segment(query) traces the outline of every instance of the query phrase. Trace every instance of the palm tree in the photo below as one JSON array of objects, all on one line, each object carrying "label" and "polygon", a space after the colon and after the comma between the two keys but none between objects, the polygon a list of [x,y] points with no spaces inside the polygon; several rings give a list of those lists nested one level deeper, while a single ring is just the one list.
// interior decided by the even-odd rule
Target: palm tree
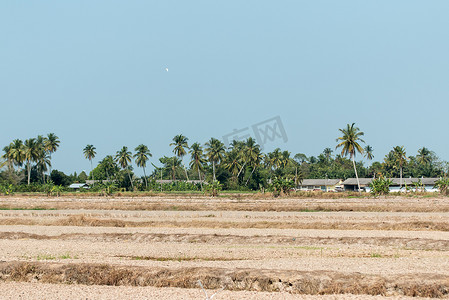
[{"label": "palm tree", "polygon": [[25,157],[24,146],[22,140],[18,139],[14,139],[11,145],[11,155],[14,163],[17,167],[21,167],[24,161],[25,161]]},{"label": "palm tree", "polygon": [[373,148],[369,145],[367,145],[364,149],[365,153],[365,157],[369,160],[372,160],[374,157],[373,152]]},{"label": "palm tree", "polygon": [[[182,161],[183,156],[187,154],[185,148],[189,149],[187,141],[189,139],[181,134],[178,135],[176,135],[173,139],[173,143],[170,143],[170,146],[174,146],[173,152],[174,152],[176,156],[178,156],[181,160]],[[183,166],[186,175],[187,181],[189,181],[189,177],[188,176],[187,171],[184,166]]]},{"label": "palm tree", "polygon": [[247,180],[246,183],[247,186],[250,179],[251,179],[254,172],[260,165],[263,159],[263,155],[260,149],[260,147],[256,147],[251,155],[251,160],[250,164],[253,168],[250,175]]},{"label": "palm tree", "polygon": [[397,146],[393,148],[394,156],[395,160],[399,167],[400,171],[400,187],[402,187],[402,178],[403,164],[408,160],[404,146]]},{"label": "palm tree", "polygon": [[30,184],[31,168],[31,163],[36,161],[38,159],[39,155],[39,148],[40,146],[35,138],[32,138],[25,140],[24,147],[24,151],[25,159],[27,163],[28,181],[27,180],[28,185]]},{"label": "palm tree", "polygon": [[39,147],[38,155],[37,160],[37,167],[41,174],[44,185],[46,183],[45,174],[46,171],[48,171],[48,167],[52,168],[51,167],[51,163],[50,156],[42,147]]},{"label": "palm tree", "polygon": [[206,155],[211,163],[212,163],[213,169],[213,181],[216,181],[215,166],[216,162],[218,164],[219,162],[223,160],[224,155],[225,151],[225,147],[223,143],[219,140],[215,138],[211,138],[206,144]]},{"label": "palm tree", "polygon": [[121,150],[117,151],[116,154],[115,158],[118,163],[125,171],[126,168],[132,188],[134,190],[133,182],[130,175],[129,164],[131,161],[132,154],[128,149],[126,146],[123,146]]},{"label": "palm tree", "polygon": [[206,161],[204,157],[203,150],[200,144],[199,143],[195,143],[191,145],[191,148],[190,152],[191,156],[190,168],[192,169],[196,168],[198,172],[198,177],[200,181],[201,189],[203,190],[201,174],[201,170],[203,170],[203,167]]},{"label": "palm tree", "polygon": [[332,157],[332,152],[334,151],[330,148],[328,147],[324,149],[323,152],[324,155],[326,159],[326,161],[330,161]]},{"label": "palm tree", "polygon": [[91,170],[92,178],[94,181],[95,182],[93,171],[93,166],[92,161],[94,157],[95,159],[96,152],[96,148],[92,145],[88,144],[83,150],[83,151],[85,158],[89,160],[91,165]]},{"label": "palm tree", "polygon": [[426,147],[422,147],[422,148],[418,150],[417,160],[418,162],[419,163],[423,165],[427,165],[431,163],[431,156],[432,152],[428,149]]},{"label": "palm tree", "polygon": [[224,168],[225,168],[234,176],[235,180],[238,180],[238,175],[240,174],[239,170],[241,169],[239,152],[235,150],[231,150],[233,151],[228,152],[225,157]]},{"label": "palm tree", "polygon": [[338,129],[344,135],[336,139],[337,142],[341,142],[336,146],[336,149],[342,147],[341,155],[346,156],[349,154],[352,160],[355,173],[357,181],[359,193],[360,191],[360,184],[355,163],[355,157],[357,152],[363,155],[364,151],[359,142],[365,142],[360,137],[364,135],[364,133],[360,131],[358,127],[354,127],[355,123],[352,123],[352,125],[347,124],[346,129]]},{"label": "palm tree", "polygon": [[8,170],[11,171],[12,169],[13,162],[12,147],[12,142],[11,144],[4,147],[3,150],[4,154],[0,157],[5,160],[4,163],[5,164],[8,166]]},{"label": "palm tree", "polygon": [[171,175],[173,181],[177,180],[176,179],[176,175],[180,169],[181,164],[181,160],[175,156],[171,157],[167,157],[165,156],[159,159],[159,160],[163,165],[163,170],[168,170]]},{"label": "palm tree", "polygon": [[152,155],[147,146],[142,144],[135,148],[136,153],[134,156],[136,164],[138,167],[142,167],[143,169],[146,188],[148,188],[148,186],[145,169],[146,165],[146,163]]},{"label": "palm tree", "polygon": [[[60,142],[59,138],[53,133],[49,133],[47,136],[47,138],[45,140],[45,148],[46,150],[49,154],[49,158],[51,161],[51,157],[52,153],[56,152],[57,148],[58,149]],[[50,165],[50,174],[51,172],[51,163]]]}]

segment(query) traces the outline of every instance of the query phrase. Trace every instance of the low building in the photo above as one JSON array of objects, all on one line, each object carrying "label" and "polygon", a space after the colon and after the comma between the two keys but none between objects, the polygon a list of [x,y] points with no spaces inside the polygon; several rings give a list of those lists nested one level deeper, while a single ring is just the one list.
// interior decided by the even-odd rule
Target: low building
[{"label": "low building", "polygon": [[[435,183],[439,178],[408,178],[391,178],[392,182],[390,186],[390,192],[406,192],[407,190],[411,191],[422,190],[428,192],[436,192],[439,190],[434,188]],[[342,184],[345,191],[357,191],[357,178],[347,178]],[[367,192],[371,191],[370,184],[375,178],[359,178],[360,186],[361,189]]]},{"label": "low building", "polygon": [[74,189],[76,191],[80,190],[81,188],[85,189],[89,189],[89,185],[86,183],[74,183],[70,185],[69,188]]},{"label": "low building", "polygon": [[298,189],[302,191],[322,191],[326,192],[335,191],[340,187],[341,187],[342,180],[340,179],[303,179],[301,183],[298,185]]},{"label": "low building", "polygon": [[[349,178],[342,182],[343,189],[346,191],[357,191],[358,189],[358,183],[356,178]],[[369,186],[373,179],[374,178],[359,178],[360,188],[360,189],[365,190],[369,189]]]}]

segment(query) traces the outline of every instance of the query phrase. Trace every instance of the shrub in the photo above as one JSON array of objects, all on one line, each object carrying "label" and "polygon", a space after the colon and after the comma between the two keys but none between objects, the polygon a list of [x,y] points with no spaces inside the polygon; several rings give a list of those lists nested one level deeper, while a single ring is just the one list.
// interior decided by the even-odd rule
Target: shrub
[{"label": "shrub", "polygon": [[218,193],[221,189],[222,191],[222,186],[218,180],[216,180],[211,183],[207,185],[205,185],[204,190],[204,192],[209,194],[213,197],[218,196]]},{"label": "shrub", "polygon": [[270,184],[269,189],[273,194],[274,198],[285,194],[286,195],[290,194],[291,189],[295,186],[294,182],[292,179],[284,178],[274,178],[273,180],[272,178],[272,183]]},{"label": "shrub", "polygon": [[449,178],[445,177],[443,178],[441,178],[435,182],[435,186],[434,187],[439,189],[440,193],[443,195],[449,195]]},{"label": "shrub", "polygon": [[389,186],[394,182],[390,179],[385,178],[382,176],[380,177],[375,179],[370,183],[371,193],[375,196],[381,195],[385,195],[389,194],[390,191]]}]

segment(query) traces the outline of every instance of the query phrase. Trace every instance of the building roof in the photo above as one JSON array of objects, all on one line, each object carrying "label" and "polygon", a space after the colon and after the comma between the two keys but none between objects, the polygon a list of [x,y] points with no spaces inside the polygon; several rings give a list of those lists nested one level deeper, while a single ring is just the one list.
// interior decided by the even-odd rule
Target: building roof
[{"label": "building roof", "polygon": [[79,189],[78,188],[88,187],[88,184],[84,183],[74,183],[69,186],[69,188]]},{"label": "building roof", "polygon": [[[357,185],[357,179],[355,178],[349,178],[342,182],[343,185]],[[368,185],[372,182],[373,178],[359,178],[360,185]]]},{"label": "building roof", "polygon": [[342,181],[339,179],[303,179],[303,181],[299,184],[302,186],[331,186],[339,184]]},{"label": "building roof", "polygon": [[[402,178],[402,184],[406,184],[410,185],[421,180],[422,184],[425,185],[434,185],[435,183],[439,178]],[[355,178],[348,178],[341,184],[346,185],[357,185],[357,179]],[[370,184],[372,182],[373,178],[359,178],[360,184],[365,186]],[[392,186],[393,185],[400,185],[401,183],[401,179],[399,178],[390,178],[393,182]]]}]

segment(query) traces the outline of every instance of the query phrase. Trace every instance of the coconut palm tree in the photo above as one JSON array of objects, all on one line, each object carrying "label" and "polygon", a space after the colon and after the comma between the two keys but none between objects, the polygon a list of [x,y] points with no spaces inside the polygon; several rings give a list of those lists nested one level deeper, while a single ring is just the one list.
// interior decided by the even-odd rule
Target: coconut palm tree
[{"label": "coconut palm tree", "polygon": [[396,162],[397,163],[400,170],[400,187],[402,187],[402,177],[403,167],[404,163],[408,160],[408,156],[407,158],[406,153],[404,146],[397,146],[393,148],[394,157]]},{"label": "coconut palm tree", "polygon": [[240,174],[239,170],[241,169],[239,152],[235,150],[233,150],[226,153],[224,161],[224,168],[225,168],[232,174],[236,181],[237,179],[238,181],[238,175]]},{"label": "coconut palm tree", "polygon": [[[45,141],[45,148],[49,155],[50,161],[51,159],[51,157],[52,153],[56,152],[59,146],[60,142],[59,138],[53,133],[49,133],[46,138]],[[51,163],[50,165],[50,174],[51,172]]]},{"label": "coconut palm tree", "polygon": [[335,140],[340,143],[336,145],[336,149],[342,147],[341,156],[345,156],[349,155],[352,160],[358,186],[358,190],[360,191],[360,184],[357,172],[355,161],[355,157],[357,152],[363,155],[364,151],[360,144],[360,142],[364,143],[364,139],[359,138],[365,134],[360,131],[358,127],[354,127],[355,123],[352,123],[352,125],[347,124],[347,127],[344,129],[338,129],[343,135]]},{"label": "coconut palm tree", "polygon": [[134,156],[136,164],[138,167],[142,167],[144,174],[144,176],[146,188],[148,188],[146,173],[145,171],[146,163],[152,155],[147,146],[142,144],[135,148],[136,153]]},{"label": "coconut palm tree", "polygon": [[3,150],[4,154],[0,157],[3,159],[4,159],[4,164],[1,166],[7,165],[8,167],[8,171],[11,171],[12,169],[13,163],[12,146],[12,142],[11,144],[4,147]]},{"label": "coconut palm tree", "polygon": [[191,157],[190,168],[192,169],[196,168],[198,172],[198,177],[200,181],[201,189],[203,190],[202,180],[201,175],[201,170],[203,170],[203,167],[206,162],[206,160],[204,157],[203,150],[200,144],[199,143],[195,143],[191,145],[191,147],[190,151]]},{"label": "coconut palm tree", "polygon": [[46,173],[50,167],[51,169],[51,163],[50,156],[46,150],[41,147],[39,147],[37,161],[37,167],[38,171],[40,171],[42,177],[43,183],[46,183],[45,175],[45,171]]},{"label": "coconut palm tree", "polygon": [[24,152],[25,159],[27,163],[28,180],[27,181],[28,185],[30,184],[31,168],[31,163],[37,161],[37,160],[39,156],[39,148],[40,146],[35,138],[31,138],[26,140],[25,141],[23,150]]},{"label": "coconut palm tree", "polygon": [[332,156],[332,154],[333,150],[330,148],[328,147],[324,149],[323,152],[323,153],[325,157],[327,162],[329,162],[331,160]]},{"label": "coconut palm tree", "polygon": [[260,165],[263,160],[263,154],[260,149],[260,147],[256,147],[251,155],[250,167],[251,166],[252,166],[252,170],[250,175],[247,179],[246,184],[247,186],[250,179],[251,179],[254,172]]},{"label": "coconut palm tree", "polygon": [[24,161],[25,161],[25,157],[24,146],[22,140],[18,139],[14,139],[11,145],[11,157],[12,155],[13,162],[17,167],[21,167],[22,166]]},{"label": "coconut palm tree", "polygon": [[[173,151],[176,156],[180,158],[181,162],[183,157],[187,154],[186,149],[188,149],[188,138],[184,136],[181,134],[177,135],[173,138],[173,143],[170,143],[170,146],[174,146],[174,147]],[[187,171],[185,167],[183,166],[186,176],[187,181],[189,181],[189,179]]]},{"label": "coconut palm tree", "polygon": [[225,147],[223,143],[219,140],[215,138],[211,138],[206,144],[206,155],[209,160],[212,164],[213,168],[213,181],[216,181],[215,165],[219,163],[223,160],[225,151]]},{"label": "coconut palm tree", "polygon": [[132,189],[134,190],[133,182],[130,175],[129,164],[130,163],[131,163],[132,154],[128,149],[126,146],[123,146],[121,150],[117,151],[116,154],[115,159],[122,169],[126,169],[130,180]]},{"label": "coconut palm tree", "polygon": [[83,151],[85,158],[89,160],[91,165],[91,169],[92,179],[95,180],[94,177],[93,170],[93,166],[92,161],[94,157],[95,159],[96,152],[96,148],[92,145],[88,144],[83,150]]},{"label": "coconut palm tree", "polygon": [[427,165],[431,163],[431,156],[432,152],[428,149],[426,147],[422,147],[422,148],[418,150],[418,155],[416,156],[418,163],[419,163],[423,165]]},{"label": "coconut palm tree", "polygon": [[373,148],[369,145],[367,145],[364,149],[365,153],[365,157],[369,160],[372,160],[374,157],[373,152]]}]

